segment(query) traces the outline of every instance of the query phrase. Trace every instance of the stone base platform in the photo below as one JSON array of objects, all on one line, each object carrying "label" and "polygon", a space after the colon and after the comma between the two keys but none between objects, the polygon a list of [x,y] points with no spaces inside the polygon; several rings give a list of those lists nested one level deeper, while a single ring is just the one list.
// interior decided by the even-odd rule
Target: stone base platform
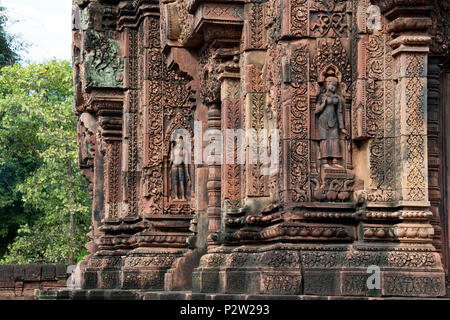
[{"label": "stone base platform", "polygon": [[[211,250],[201,258],[199,267],[194,270],[192,291],[198,293],[210,293],[264,295],[320,296],[405,297],[446,297],[446,282],[439,255],[430,247],[425,246],[421,248],[404,245],[398,245],[379,247],[354,244],[350,245],[317,245],[278,244],[265,246],[222,247]],[[379,282],[372,282],[376,277]]]},{"label": "stone base platform", "polygon": [[65,290],[35,290],[35,300],[194,300],[199,301],[235,300],[239,301],[252,300],[295,300],[299,301],[304,300],[368,300],[443,300],[450,301],[450,297],[431,298],[389,297],[336,296],[300,295],[260,295],[238,294],[215,294],[193,293],[189,291],[169,292],[162,291],[128,290],[104,290],[100,289],[82,290],[84,289],[74,290],[67,289]]}]

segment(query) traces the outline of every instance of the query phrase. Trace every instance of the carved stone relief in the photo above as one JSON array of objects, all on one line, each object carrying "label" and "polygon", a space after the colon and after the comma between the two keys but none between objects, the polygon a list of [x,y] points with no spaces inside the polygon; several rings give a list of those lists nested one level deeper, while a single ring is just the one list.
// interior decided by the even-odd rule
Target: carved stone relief
[{"label": "carved stone relief", "polygon": [[[445,20],[449,7],[433,1],[434,7],[422,6],[427,0],[347,0],[273,0],[236,3],[172,0],[166,1],[123,1],[118,4],[74,1],[79,5],[76,34],[76,109],[78,113],[80,166],[91,185],[94,206],[92,240],[98,250],[88,257],[84,276],[86,288],[108,288],[191,291],[199,293],[377,296],[442,296],[445,292],[444,271],[436,248],[436,209],[440,201],[436,147],[440,140],[435,119],[438,63],[446,60],[448,37]],[[272,163],[250,162],[252,147],[267,148],[271,161],[277,158],[277,169],[270,172]],[[381,268],[382,287],[378,289],[367,290],[367,268],[374,264]],[[381,10],[381,30],[370,29],[367,7],[375,3]],[[242,130],[246,134],[243,143],[226,139],[225,130]],[[268,131],[264,141],[246,132],[257,132]],[[214,162],[206,161],[203,152],[213,150]],[[233,157],[228,163],[226,151],[232,142]],[[194,162],[196,153],[201,153],[202,163]],[[399,10],[405,4],[418,10]],[[238,158],[241,153],[245,155],[243,165]],[[428,12],[436,19],[429,22]]]}]

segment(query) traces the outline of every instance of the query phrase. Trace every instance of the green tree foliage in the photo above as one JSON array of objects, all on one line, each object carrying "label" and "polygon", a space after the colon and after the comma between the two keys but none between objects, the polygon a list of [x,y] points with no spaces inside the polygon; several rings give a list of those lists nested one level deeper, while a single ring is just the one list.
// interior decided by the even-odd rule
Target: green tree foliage
[{"label": "green tree foliage", "polygon": [[76,118],[72,110],[72,84],[70,64],[66,61],[51,61],[46,63],[23,66],[17,64],[2,68],[0,72],[0,168],[0,188],[4,188],[6,196],[0,196],[0,236],[10,233],[1,224],[21,225],[13,242],[8,245],[8,251],[1,262],[6,263],[67,263],[71,254],[80,259],[86,252],[84,246],[90,222],[90,200],[86,182],[77,166]]},{"label": "green tree foliage", "polygon": [[[17,184],[24,180],[28,173],[37,168],[37,158],[24,155],[29,150],[23,150],[19,153],[12,155],[5,146],[12,145],[16,146],[19,141],[13,132],[2,132],[3,139],[0,145],[0,259],[6,250],[6,245],[13,239],[19,226],[24,223],[31,222],[34,218],[32,212],[27,212],[23,205],[20,192],[17,189]],[[23,45],[18,42],[16,38],[5,31],[5,25],[7,21],[6,10],[0,3],[0,68],[6,65],[11,65],[19,60],[18,52]],[[25,140],[28,136],[23,138]]]},{"label": "green tree foliage", "polygon": [[7,65],[13,64],[19,60],[19,56],[17,52],[22,45],[18,42],[16,42],[14,36],[9,34],[5,30],[5,26],[7,19],[5,12],[5,8],[0,5],[0,67]]}]

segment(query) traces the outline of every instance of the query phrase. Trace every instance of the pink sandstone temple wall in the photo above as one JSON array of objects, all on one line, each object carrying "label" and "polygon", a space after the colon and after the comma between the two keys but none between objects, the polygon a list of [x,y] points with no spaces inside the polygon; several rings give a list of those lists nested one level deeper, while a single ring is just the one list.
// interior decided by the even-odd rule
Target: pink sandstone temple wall
[{"label": "pink sandstone temple wall", "polygon": [[[449,265],[448,184],[449,91],[449,1],[421,0],[161,0],[73,0],[73,62],[80,163],[84,176],[89,180],[93,206],[88,257],[79,266],[82,290],[101,289],[233,294],[280,295],[445,297]],[[369,270],[378,270],[379,283],[368,287]],[[246,133],[243,139],[225,136],[229,130]],[[263,161],[261,150],[265,151],[269,161]]]},{"label": "pink sandstone temple wall", "polygon": [[34,299],[34,294],[35,290],[54,290],[66,288],[68,276],[67,271],[67,265],[61,264],[50,264],[40,265],[36,264],[34,265],[0,265],[0,300],[21,299]]}]

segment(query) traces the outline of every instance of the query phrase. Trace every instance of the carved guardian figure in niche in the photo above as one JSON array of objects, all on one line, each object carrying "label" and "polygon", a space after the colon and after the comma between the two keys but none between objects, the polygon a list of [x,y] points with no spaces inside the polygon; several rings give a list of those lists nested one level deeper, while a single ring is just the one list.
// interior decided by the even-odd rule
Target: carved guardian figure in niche
[{"label": "carved guardian figure in niche", "polygon": [[349,135],[344,125],[343,103],[341,98],[336,93],[338,85],[337,79],[332,77],[327,79],[327,91],[319,99],[319,103],[315,111],[317,118],[317,129],[319,144],[319,158],[324,169],[331,166],[329,164],[330,160],[333,167],[342,167],[339,162],[343,158],[340,143],[340,134]]},{"label": "carved guardian figure in niche", "polygon": [[185,145],[183,141],[183,136],[179,135],[177,138],[174,146],[170,156],[171,171],[172,177],[172,191],[174,194],[174,199],[181,201],[186,201],[187,197],[187,188],[191,181],[190,174],[188,169],[189,161],[189,153],[186,149]]}]

